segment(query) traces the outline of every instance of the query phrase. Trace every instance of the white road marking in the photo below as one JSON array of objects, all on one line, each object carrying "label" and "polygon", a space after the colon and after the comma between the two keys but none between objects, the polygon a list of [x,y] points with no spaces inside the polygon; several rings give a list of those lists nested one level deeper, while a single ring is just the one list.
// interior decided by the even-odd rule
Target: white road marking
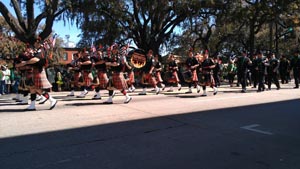
[{"label": "white road marking", "polygon": [[269,132],[256,129],[253,128],[256,127],[261,126],[258,124],[251,124],[253,125],[249,125],[241,127],[243,129],[255,132],[268,135],[273,135],[273,133]]}]

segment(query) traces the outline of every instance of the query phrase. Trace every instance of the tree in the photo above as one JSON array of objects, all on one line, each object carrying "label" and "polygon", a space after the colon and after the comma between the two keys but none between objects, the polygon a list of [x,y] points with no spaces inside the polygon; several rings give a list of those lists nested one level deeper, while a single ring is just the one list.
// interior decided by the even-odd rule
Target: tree
[{"label": "tree", "polygon": [[170,39],[176,27],[177,27],[190,15],[196,14],[199,9],[200,1],[176,0],[171,1],[151,0],[122,0],[124,1],[116,0],[96,0],[94,1],[90,1],[90,4],[86,4],[81,8],[74,12],[73,19],[75,19],[80,27],[83,28],[83,33],[84,37],[91,37],[86,35],[92,35],[95,43],[103,43],[110,44],[116,41],[121,43],[132,39],[139,48],[146,50],[152,49],[155,53],[159,53],[159,49],[161,45]]},{"label": "tree", "polygon": [[[47,0],[43,1],[25,0],[11,0],[11,5],[15,13],[15,17],[8,9],[3,2],[0,2],[0,12],[14,33],[16,38],[25,43],[33,44],[39,36],[43,40],[48,38],[52,31],[53,22],[61,16],[65,12],[70,9],[71,5],[70,1],[66,0],[62,1],[58,0]],[[44,28],[41,32],[37,32],[39,27],[39,26],[44,21]],[[38,7],[41,12],[36,15],[36,8],[34,7]]]},{"label": "tree", "polygon": [[12,58],[13,57],[23,51],[25,47],[25,44],[12,36],[12,32],[8,24],[7,25],[3,17],[0,16],[0,39],[1,43],[0,44],[0,53],[1,51],[0,57],[6,57],[8,56]]}]

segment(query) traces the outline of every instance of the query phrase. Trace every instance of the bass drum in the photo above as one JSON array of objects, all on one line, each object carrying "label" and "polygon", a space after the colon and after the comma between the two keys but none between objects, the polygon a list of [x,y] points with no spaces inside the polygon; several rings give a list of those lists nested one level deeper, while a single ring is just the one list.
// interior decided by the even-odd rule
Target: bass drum
[{"label": "bass drum", "polygon": [[146,52],[144,50],[140,49],[135,49],[131,51],[128,54],[130,61],[131,65],[134,67],[139,69],[140,68],[144,67],[146,63],[147,58],[146,57]]}]

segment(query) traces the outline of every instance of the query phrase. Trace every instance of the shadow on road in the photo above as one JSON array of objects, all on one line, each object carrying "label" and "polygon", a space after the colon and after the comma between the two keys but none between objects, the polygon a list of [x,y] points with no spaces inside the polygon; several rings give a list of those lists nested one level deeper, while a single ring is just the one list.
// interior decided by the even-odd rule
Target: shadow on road
[{"label": "shadow on road", "polygon": [[[20,169],[49,168],[75,169],[104,168],[140,169],[193,168],[206,168],[210,169],[225,168],[276,168],[299,168],[300,150],[300,138],[299,134],[300,128],[300,113],[296,108],[299,104],[299,99],[286,101],[256,105],[189,113],[178,115],[174,115],[115,123],[43,133],[0,139],[0,168]],[[275,134],[270,136],[241,129],[241,125],[262,124],[261,130],[271,131]]]}]

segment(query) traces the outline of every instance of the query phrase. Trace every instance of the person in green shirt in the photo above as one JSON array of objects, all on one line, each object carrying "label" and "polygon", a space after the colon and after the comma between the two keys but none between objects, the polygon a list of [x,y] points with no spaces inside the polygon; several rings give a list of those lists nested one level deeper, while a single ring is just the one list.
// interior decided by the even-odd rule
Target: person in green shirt
[{"label": "person in green shirt", "polygon": [[228,79],[230,87],[233,87],[233,84],[236,73],[236,67],[233,60],[229,60],[229,63],[227,67]]},{"label": "person in green shirt", "polygon": [[2,64],[0,67],[0,96],[4,94],[5,88],[5,76],[3,70],[4,72],[4,67]]}]

